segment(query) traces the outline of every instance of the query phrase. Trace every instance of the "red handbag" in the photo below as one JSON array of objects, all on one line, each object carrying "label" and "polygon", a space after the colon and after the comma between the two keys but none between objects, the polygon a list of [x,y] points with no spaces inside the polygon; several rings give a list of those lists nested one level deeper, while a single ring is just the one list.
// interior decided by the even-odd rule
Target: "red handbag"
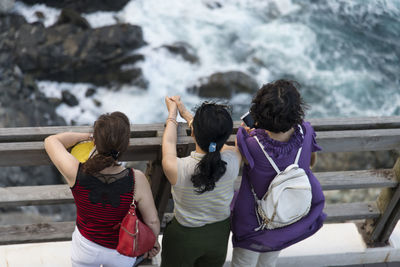
[{"label": "red handbag", "polygon": [[117,245],[117,250],[120,254],[131,257],[136,257],[141,255],[147,252],[152,249],[156,241],[156,237],[152,230],[144,223],[139,219],[136,213],[135,196],[135,191],[134,189],[133,201],[128,212],[123,219],[120,226],[118,246]]}]

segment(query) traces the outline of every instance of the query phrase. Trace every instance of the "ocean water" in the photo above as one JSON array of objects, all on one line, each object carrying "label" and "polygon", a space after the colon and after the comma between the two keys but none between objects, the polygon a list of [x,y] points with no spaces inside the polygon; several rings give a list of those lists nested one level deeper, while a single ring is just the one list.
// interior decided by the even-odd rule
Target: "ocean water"
[{"label": "ocean water", "polygon": [[[88,98],[84,96],[85,91],[94,85],[38,81],[40,89],[50,97],[61,97],[61,90],[70,90],[80,101],[79,106],[70,107],[62,103],[56,111],[65,118],[68,123],[91,124],[99,114],[116,110],[124,111],[130,118],[132,123],[150,123],[163,121],[167,117],[164,96],[179,94],[190,109],[205,100],[187,92],[186,88],[198,83],[198,79],[216,72],[236,70],[245,72],[255,78],[259,85],[284,77],[296,80],[302,85],[301,93],[311,108],[306,115],[310,117],[387,116],[400,114],[400,1],[396,0],[306,0],[233,0],[221,1],[205,0],[201,1],[181,0],[132,0],[120,12],[99,12],[83,15],[94,28],[124,22],[142,26],[147,46],[137,51],[145,56],[145,61],[138,63],[149,83],[147,91],[127,84],[118,88],[97,88],[97,94]],[[23,14],[29,22],[36,21],[34,11],[42,11],[46,16],[44,22],[46,26],[52,25],[61,11],[41,5],[29,6],[16,2],[15,11]],[[200,60],[200,64],[191,64],[159,47],[181,41],[191,44]],[[248,109],[252,96],[248,94],[238,94],[228,101],[233,107],[233,115],[236,120]],[[97,107],[93,100],[101,101],[102,105]]]}]

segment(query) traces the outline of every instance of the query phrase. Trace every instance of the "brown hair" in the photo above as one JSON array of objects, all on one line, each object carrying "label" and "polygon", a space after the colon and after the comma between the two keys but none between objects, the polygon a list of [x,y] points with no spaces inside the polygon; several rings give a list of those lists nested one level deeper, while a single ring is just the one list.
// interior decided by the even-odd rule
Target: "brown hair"
[{"label": "brown hair", "polygon": [[127,150],[129,144],[130,132],[130,122],[126,115],[121,112],[112,112],[114,113],[101,115],[95,122],[93,136],[97,152],[94,156],[88,159],[82,166],[82,171],[89,174],[95,174],[108,167],[118,165],[117,161],[121,154]]}]

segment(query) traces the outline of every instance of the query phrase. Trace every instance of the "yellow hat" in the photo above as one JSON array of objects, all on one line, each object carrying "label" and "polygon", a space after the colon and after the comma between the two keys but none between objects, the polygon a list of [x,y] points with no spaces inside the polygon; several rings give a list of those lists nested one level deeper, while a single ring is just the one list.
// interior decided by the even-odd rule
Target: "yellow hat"
[{"label": "yellow hat", "polygon": [[84,142],[80,142],[77,144],[72,148],[70,153],[76,158],[77,158],[79,162],[83,163],[87,161],[94,147],[94,142],[92,141],[82,141]]}]

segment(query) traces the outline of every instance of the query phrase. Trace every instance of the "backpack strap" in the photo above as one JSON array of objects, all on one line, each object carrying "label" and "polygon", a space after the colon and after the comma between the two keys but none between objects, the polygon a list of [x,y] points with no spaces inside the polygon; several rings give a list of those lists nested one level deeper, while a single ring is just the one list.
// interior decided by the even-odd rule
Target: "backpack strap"
[{"label": "backpack strap", "polygon": [[277,173],[278,175],[281,172],[275,163],[272,159],[264,149],[263,145],[260,142],[256,135],[254,137],[257,142],[261,148],[264,154],[270,163],[271,165]]},{"label": "backpack strap", "polygon": [[[301,146],[298,151],[296,156],[294,164],[298,165],[298,163],[302,149],[302,146]],[[298,125],[300,132],[303,138],[303,143],[304,141],[304,136],[303,131],[301,125]]]}]

